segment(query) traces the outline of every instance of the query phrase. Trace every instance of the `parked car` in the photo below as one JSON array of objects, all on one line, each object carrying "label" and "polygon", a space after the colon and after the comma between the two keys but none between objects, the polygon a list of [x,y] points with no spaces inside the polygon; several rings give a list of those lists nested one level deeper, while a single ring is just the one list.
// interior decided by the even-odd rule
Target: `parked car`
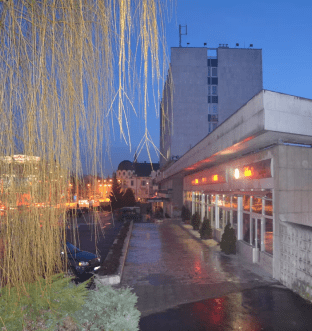
[{"label": "parked car", "polygon": [[[85,273],[86,272],[93,272],[97,271],[100,267],[100,257],[92,253],[85,251],[83,251],[78,248],[72,244],[68,242],[66,242],[67,255],[68,261],[68,266],[70,270],[71,271],[75,274],[77,275],[81,275]],[[61,252],[63,256],[66,253],[62,252]]]}]

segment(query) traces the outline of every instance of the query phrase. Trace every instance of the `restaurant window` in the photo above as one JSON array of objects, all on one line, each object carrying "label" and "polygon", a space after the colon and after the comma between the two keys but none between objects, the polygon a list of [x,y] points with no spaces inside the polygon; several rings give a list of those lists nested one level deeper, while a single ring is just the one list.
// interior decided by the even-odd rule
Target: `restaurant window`
[{"label": "restaurant window", "polygon": [[262,199],[257,197],[253,197],[252,202],[252,212],[260,214],[262,214]]},{"label": "restaurant window", "polygon": [[237,228],[237,211],[233,210],[233,217],[232,215],[233,219],[233,226],[236,230]]},{"label": "restaurant window", "polygon": [[225,220],[224,217],[225,217],[224,213],[224,209],[220,208],[219,209],[219,228],[222,229],[224,228],[224,224]]},{"label": "restaurant window", "polygon": [[250,243],[250,214],[244,213],[243,214],[243,241]]},{"label": "restaurant window", "polygon": [[224,202],[223,197],[224,199],[223,195],[219,195],[218,200],[218,206],[224,206]]},{"label": "restaurant window", "polygon": [[211,204],[215,204],[216,196],[215,195],[211,195]]},{"label": "restaurant window", "polygon": [[237,196],[233,196],[232,199],[232,208],[237,209]]},{"label": "restaurant window", "polygon": [[271,219],[265,218],[265,235],[264,239],[265,251],[270,254],[273,255],[273,220]]},{"label": "restaurant window", "polygon": [[249,213],[250,209],[250,196],[248,195],[244,195],[243,198],[243,210],[248,211]]},{"label": "restaurant window", "polygon": [[255,248],[256,246],[256,237],[257,239],[257,248],[261,249],[261,219],[258,219],[252,218],[252,244]]},{"label": "restaurant window", "polygon": [[265,203],[264,211],[265,215],[269,216],[273,216],[273,207],[272,200],[265,199],[264,201]]},{"label": "restaurant window", "polygon": [[231,208],[231,196],[227,195],[224,197],[224,206],[228,208]]}]

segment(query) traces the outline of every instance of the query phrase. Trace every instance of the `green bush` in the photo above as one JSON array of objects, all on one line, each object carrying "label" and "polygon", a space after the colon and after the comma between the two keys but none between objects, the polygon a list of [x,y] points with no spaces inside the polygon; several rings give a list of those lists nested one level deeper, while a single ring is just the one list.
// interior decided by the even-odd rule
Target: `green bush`
[{"label": "green bush", "polygon": [[205,217],[203,221],[202,225],[199,231],[201,239],[211,239],[212,237],[212,230],[210,222],[210,220]]},{"label": "green bush", "polygon": [[225,253],[226,254],[236,254],[236,239],[235,230],[232,228],[231,227],[230,223],[227,223],[226,228],[225,226],[224,232],[221,239],[220,245],[221,251]]},{"label": "green bush", "polygon": [[200,224],[200,216],[198,212],[195,212],[192,216],[191,221],[191,225],[192,225],[194,230],[199,230]]},{"label": "green bush", "polygon": [[181,211],[181,217],[183,222],[184,222],[191,219],[191,213],[189,209],[183,205]]},{"label": "green bush", "polygon": [[81,311],[77,312],[74,317],[79,320],[80,326],[84,328],[82,330],[90,330],[131,331],[139,330],[138,326],[140,317],[140,312],[134,307],[137,301],[137,297],[133,292],[132,294],[130,288],[123,289],[123,288],[115,290],[110,286],[99,285],[97,291],[90,292],[87,300]]},{"label": "green bush", "polygon": [[64,273],[53,276],[50,284],[45,278],[31,284],[25,284],[26,293],[21,293],[15,288],[8,289],[7,286],[0,290],[0,329],[13,331],[24,330],[54,330],[64,323],[68,323],[71,315],[81,308],[85,302],[88,291],[86,287],[87,282],[81,284],[77,286],[71,282],[71,278],[64,277]]}]

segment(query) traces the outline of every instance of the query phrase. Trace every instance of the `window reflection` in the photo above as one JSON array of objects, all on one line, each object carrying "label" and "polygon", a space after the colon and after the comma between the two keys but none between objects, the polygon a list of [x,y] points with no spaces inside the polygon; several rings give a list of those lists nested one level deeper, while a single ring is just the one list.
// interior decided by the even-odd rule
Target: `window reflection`
[{"label": "window reflection", "polygon": [[243,214],[243,241],[250,243],[250,214],[244,213]]},{"label": "window reflection", "polygon": [[228,208],[231,208],[231,196],[227,195],[226,195],[224,199],[224,206]]},{"label": "window reflection", "polygon": [[273,216],[273,207],[272,200],[267,200],[266,198],[265,202],[265,206],[264,211],[265,215],[269,216]]},{"label": "window reflection", "polygon": [[255,213],[262,214],[262,200],[261,198],[253,197],[252,204],[252,211]]},{"label": "window reflection", "polygon": [[271,219],[266,218],[265,221],[265,236],[264,240],[265,250],[266,252],[273,255],[273,220]]},{"label": "window reflection", "polygon": [[233,196],[232,199],[232,208],[237,209],[237,196]]},{"label": "window reflection", "polygon": [[244,195],[243,198],[243,210],[248,211],[250,211],[250,196],[248,195]]}]

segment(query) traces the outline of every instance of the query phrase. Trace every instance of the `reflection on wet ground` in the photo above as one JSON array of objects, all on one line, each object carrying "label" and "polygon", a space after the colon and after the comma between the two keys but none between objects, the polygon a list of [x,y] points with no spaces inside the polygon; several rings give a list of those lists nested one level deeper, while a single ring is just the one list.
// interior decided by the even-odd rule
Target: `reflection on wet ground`
[{"label": "reflection on wet ground", "polygon": [[273,286],[258,288],[230,294],[225,296],[182,305],[162,312],[144,317],[140,321],[140,330],[143,331],[172,331],[176,330],[183,331],[217,331],[240,330],[244,331],[277,330],[289,331],[294,330],[311,330],[312,326],[312,304],[287,289]]},{"label": "reflection on wet ground", "polygon": [[260,278],[243,265],[238,257],[229,257],[220,253],[218,246],[214,247],[208,247],[201,243],[195,240],[176,222],[175,222],[159,224],[135,224],[133,231],[125,267],[122,284],[131,286],[148,284],[155,285],[168,285],[168,283],[183,284],[210,284],[226,282],[238,283],[238,284],[251,281],[274,281],[265,271]]}]

